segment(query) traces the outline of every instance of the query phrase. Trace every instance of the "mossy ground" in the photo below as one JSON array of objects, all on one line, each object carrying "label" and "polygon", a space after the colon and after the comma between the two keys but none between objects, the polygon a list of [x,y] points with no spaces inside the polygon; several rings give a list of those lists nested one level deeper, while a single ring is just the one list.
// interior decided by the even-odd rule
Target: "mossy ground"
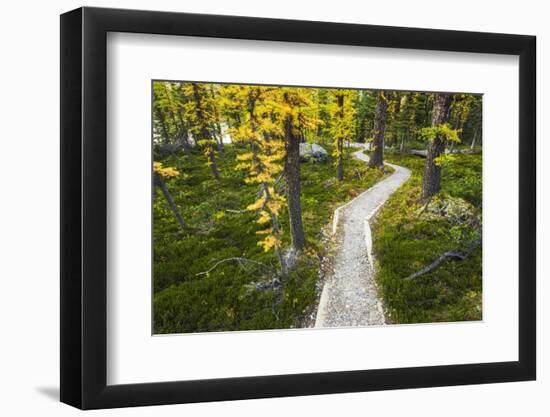
[{"label": "mossy ground", "polygon": [[[444,252],[452,250],[465,250],[469,237],[477,231],[462,229],[446,217],[435,218],[419,214],[423,206],[419,201],[425,159],[415,156],[403,156],[396,154],[390,154],[385,157],[390,162],[412,169],[411,179],[392,195],[378,215],[373,226],[374,251],[377,261],[377,280],[389,314],[390,321],[396,323],[415,323],[478,320],[482,319],[482,250],[480,246],[464,261],[449,259],[434,270],[413,280],[404,279],[432,262]],[[442,189],[437,198],[444,199],[448,197],[461,198],[472,205],[477,215],[481,216],[482,206],[482,154],[472,155],[456,155],[443,167],[441,184]]]},{"label": "mossy ground", "polygon": [[[308,248],[299,259],[297,267],[287,278],[281,290],[257,291],[248,284],[267,279],[278,266],[273,252],[265,253],[257,243],[262,238],[255,233],[259,229],[254,212],[239,212],[255,201],[258,187],[245,184],[243,174],[235,169],[238,147],[226,146],[225,155],[218,163],[222,179],[219,184],[215,182],[203,156],[197,151],[170,157],[162,161],[165,166],[175,166],[182,175],[166,182],[190,230],[186,232],[181,231],[161,193],[153,200],[154,224],[153,228],[154,250],[153,284],[154,290],[154,330],[157,334],[301,327],[307,312],[316,301],[316,286],[319,276],[319,260],[326,250],[320,242],[321,230],[330,220],[334,208],[356,196],[382,178],[383,174],[377,170],[368,169],[365,163],[350,156],[357,149],[345,149],[345,179],[342,183],[335,179],[336,170],[332,158],[324,164],[302,163],[301,167],[303,219]],[[218,261],[231,257],[242,257],[263,263],[269,267],[233,262],[223,263],[208,274],[196,275],[209,269]],[[279,217],[284,231],[283,246],[288,246],[290,239],[288,232],[288,215],[284,210]],[[329,145],[323,144],[330,154],[332,149]]]}]

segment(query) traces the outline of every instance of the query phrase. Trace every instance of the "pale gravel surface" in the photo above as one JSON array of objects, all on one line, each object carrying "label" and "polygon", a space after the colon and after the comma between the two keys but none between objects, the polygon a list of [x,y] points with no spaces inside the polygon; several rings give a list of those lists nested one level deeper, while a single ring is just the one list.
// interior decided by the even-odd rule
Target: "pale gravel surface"
[{"label": "pale gravel surface", "polygon": [[[316,318],[315,327],[339,327],[381,325],[385,324],[383,308],[374,279],[374,271],[368,259],[368,250],[365,241],[365,220],[369,220],[391,195],[395,191],[410,177],[410,170],[396,165],[387,164],[395,170],[390,176],[376,184],[346,205],[341,209],[337,230],[339,241],[334,257],[332,274],[327,277],[322,293]],[[368,163],[369,158],[361,151],[353,153],[355,157]]]}]

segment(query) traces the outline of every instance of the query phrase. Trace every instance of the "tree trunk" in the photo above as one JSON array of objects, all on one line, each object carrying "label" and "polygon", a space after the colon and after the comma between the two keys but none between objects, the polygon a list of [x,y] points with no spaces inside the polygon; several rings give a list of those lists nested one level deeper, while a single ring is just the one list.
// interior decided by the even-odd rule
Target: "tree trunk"
[{"label": "tree trunk", "polygon": [[372,151],[370,155],[369,163],[369,167],[383,168],[384,137],[386,124],[387,102],[383,91],[379,91],[377,94],[377,99],[375,111],[375,116],[373,132],[373,141],[371,147]]},{"label": "tree trunk", "polygon": [[220,177],[215,156],[213,150],[210,150],[208,153],[209,165],[211,169],[212,174],[217,182],[220,180]]},{"label": "tree trunk", "polygon": [[402,154],[404,153],[405,141],[405,133],[402,133],[401,135],[400,150],[400,154]]},{"label": "tree trunk", "polygon": [[399,140],[400,126],[401,100],[402,98],[399,93],[395,93],[396,95],[396,102],[395,109],[393,115],[393,123],[392,121],[393,129],[392,141],[391,146],[393,148],[398,146]]},{"label": "tree trunk", "polygon": [[301,194],[300,173],[300,167],[299,144],[300,140],[299,136],[295,134],[292,124],[292,120],[291,116],[287,116],[285,123],[285,143],[286,151],[284,168],[287,185],[287,200],[289,215],[291,236],[292,240],[292,245],[296,251],[301,251],[305,245],[305,238],[302,221],[302,215],[300,198]]},{"label": "tree trunk", "polygon": [[189,133],[187,129],[183,126],[183,122],[182,124],[180,138],[180,143],[182,147],[186,150],[187,150],[191,149],[191,145],[189,141]]},{"label": "tree trunk", "polygon": [[183,218],[168,189],[166,184],[163,179],[162,176],[155,172],[154,177],[154,184],[160,188],[164,196],[178,223],[182,230],[186,231],[187,225]]},{"label": "tree trunk", "polygon": [[474,149],[475,145],[476,145],[476,141],[479,127],[479,124],[477,124],[475,129],[473,137],[470,148],[473,149]]},{"label": "tree trunk", "polygon": [[[263,192],[265,195],[265,200],[264,204],[263,209],[269,212],[272,227],[274,236],[278,239],[280,239],[281,235],[279,222],[277,216],[269,207],[269,203],[271,200],[271,196],[268,184],[264,182],[262,185]],[[275,247],[275,253],[280,264],[281,270],[281,275],[285,277],[288,273],[288,269],[285,261],[282,255],[279,245],[277,244]]]},{"label": "tree trunk", "polygon": [[[423,183],[422,200],[425,201],[440,191],[441,170],[441,166],[436,163],[436,159],[444,152],[445,146],[445,139],[436,136],[428,145]],[[445,123],[449,120],[450,107],[452,96],[448,94],[436,93],[434,99],[432,117],[432,128]]]},{"label": "tree trunk", "polygon": [[339,138],[337,143],[338,149],[338,158],[337,173],[337,177],[339,181],[343,181],[344,180],[344,176],[343,155],[343,138]]},{"label": "tree trunk", "polygon": [[[340,136],[337,141],[338,154],[337,169],[337,177],[339,181],[343,181],[344,177],[343,156],[343,144],[344,138]],[[344,116],[344,108],[343,110],[344,102],[344,96],[340,94],[337,98],[339,109],[338,116],[341,120],[341,124]]]}]

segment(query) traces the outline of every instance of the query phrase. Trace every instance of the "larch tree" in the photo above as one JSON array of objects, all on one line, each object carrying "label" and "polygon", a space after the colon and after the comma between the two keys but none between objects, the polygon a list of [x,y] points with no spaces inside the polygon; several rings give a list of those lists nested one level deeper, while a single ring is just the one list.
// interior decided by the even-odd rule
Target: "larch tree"
[{"label": "larch tree", "polygon": [[213,176],[219,182],[220,176],[217,165],[216,156],[217,142],[214,136],[215,116],[214,106],[216,105],[213,101],[212,96],[208,90],[206,84],[192,82],[184,84],[183,89],[184,93],[189,99],[184,106],[184,113],[187,120],[189,121],[190,129],[196,144],[200,147],[207,160],[207,164],[210,168]]},{"label": "larch tree", "polygon": [[292,246],[296,252],[300,252],[305,246],[305,237],[302,218],[301,200],[300,162],[299,145],[305,129],[314,130],[317,125],[317,116],[312,110],[311,101],[311,90],[303,88],[281,88],[278,92],[285,147],[284,172],[286,180],[287,198]]},{"label": "larch tree", "polygon": [[344,179],[344,143],[346,140],[351,142],[352,137],[355,133],[355,107],[357,96],[356,91],[350,90],[335,89],[331,91],[332,101],[328,107],[330,116],[330,127],[329,131],[332,137],[334,144],[334,149],[333,156],[335,157],[337,170],[337,177],[340,182]]},{"label": "larch tree", "polygon": [[[283,258],[281,248],[282,232],[279,222],[278,216],[284,205],[284,197],[278,194],[275,188],[275,183],[283,168],[283,163],[285,148],[282,138],[283,134],[281,127],[274,120],[272,113],[275,104],[273,94],[275,88],[258,86],[243,86],[237,85],[226,87],[225,92],[233,98],[227,105],[240,108],[243,112],[238,119],[240,123],[233,127],[230,132],[235,143],[246,145],[247,152],[237,155],[238,167],[246,172],[246,183],[259,185],[260,191],[255,202],[247,206],[247,210],[258,212],[258,223],[265,227],[256,233],[265,236],[258,244],[267,252],[273,249],[280,264],[281,271],[283,276],[287,274],[287,266]],[[225,109],[230,112],[236,109]]]},{"label": "larch tree", "polygon": [[423,179],[423,184],[421,200],[426,201],[440,191],[441,173],[441,168],[444,162],[444,157],[445,145],[447,141],[454,141],[458,142],[459,138],[456,130],[449,127],[448,124],[452,99],[452,95],[444,93],[436,93],[433,97],[432,126],[430,127],[421,129],[420,134],[427,142],[427,154]]},{"label": "larch tree", "polygon": [[370,157],[368,165],[372,168],[383,168],[384,140],[386,125],[387,107],[388,103],[384,91],[378,91],[377,96],[373,130],[372,137],[373,135]]}]

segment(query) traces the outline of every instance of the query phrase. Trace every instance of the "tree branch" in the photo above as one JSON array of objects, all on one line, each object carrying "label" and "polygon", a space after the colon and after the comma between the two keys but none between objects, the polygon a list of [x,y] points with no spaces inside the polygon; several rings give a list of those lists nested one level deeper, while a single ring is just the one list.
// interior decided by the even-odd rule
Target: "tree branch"
[{"label": "tree branch", "polygon": [[230,257],[232,258],[227,258],[219,261],[214,264],[211,268],[206,271],[197,273],[196,276],[205,275],[209,273],[219,266],[220,265],[224,263],[233,261],[238,262],[242,267],[242,264],[246,262],[262,266],[268,268],[269,268],[269,266],[263,263],[253,260],[245,258],[239,257]]},{"label": "tree branch", "polygon": [[418,271],[408,276],[405,280],[412,280],[421,276],[435,269],[448,258],[453,258],[458,259],[462,261],[467,259],[470,255],[481,243],[481,239],[474,241],[466,252],[457,252],[451,251],[445,252],[441,255],[435,260],[431,263]]}]

